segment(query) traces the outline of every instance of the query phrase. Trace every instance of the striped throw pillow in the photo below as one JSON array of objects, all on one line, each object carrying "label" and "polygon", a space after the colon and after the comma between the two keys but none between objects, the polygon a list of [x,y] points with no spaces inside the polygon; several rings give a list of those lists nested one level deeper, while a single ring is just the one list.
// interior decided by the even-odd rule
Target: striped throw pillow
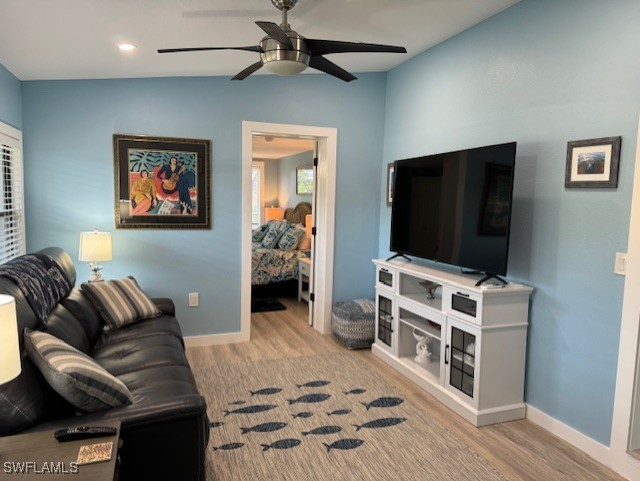
[{"label": "striped throw pillow", "polygon": [[82,284],[82,290],[99,312],[101,316],[111,329],[116,329],[131,323],[160,316],[162,312],[140,288],[134,278],[130,276],[124,279],[103,281]]},{"label": "striped throw pillow", "polygon": [[134,398],[124,383],[109,373],[88,356],[59,339],[45,332],[34,331],[27,328],[24,333],[25,347],[29,357],[34,363],[54,390],[77,408],[86,412],[91,412],[131,404]]}]

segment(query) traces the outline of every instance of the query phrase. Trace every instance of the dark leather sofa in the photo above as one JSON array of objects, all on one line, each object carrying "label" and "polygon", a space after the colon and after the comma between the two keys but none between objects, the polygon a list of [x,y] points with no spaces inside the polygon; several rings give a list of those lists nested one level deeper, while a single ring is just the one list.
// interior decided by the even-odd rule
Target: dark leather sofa
[{"label": "dark leather sofa", "polygon": [[[122,481],[150,479],[157,480],[205,480],[205,453],[208,440],[208,423],[205,400],[199,393],[186,357],[181,329],[175,317],[173,302],[169,299],[153,299],[163,313],[161,317],[138,322],[113,331],[107,330],[100,316],[78,286],[52,310],[47,320],[47,331],[95,359],[100,365],[123,382],[132,393],[134,400],[131,405],[90,413],[80,413],[53,390],[27,356],[21,339],[22,371],[18,378],[0,387],[0,436],[80,425],[100,425],[101,421],[117,419],[121,421],[120,477]],[[0,293],[13,296],[16,300],[19,330],[40,328],[36,316],[18,286],[6,277],[0,277]],[[70,256],[60,248],[52,247],[38,251],[55,260],[63,269],[72,283],[76,282],[76,273]]]}]

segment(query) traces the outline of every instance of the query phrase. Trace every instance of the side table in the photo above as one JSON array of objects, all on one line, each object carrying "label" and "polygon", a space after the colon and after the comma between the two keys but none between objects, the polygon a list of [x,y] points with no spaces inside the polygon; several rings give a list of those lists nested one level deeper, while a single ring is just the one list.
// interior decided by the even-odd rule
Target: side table
[{"label": "side table", "polygon": [[[309,303],[309,280],[311,268],[311,258],[301,257],[298,262],[299,262],[298,285],[298,301],[303,300]],[[306,283],[306,289],[304,288]]]},{"label": "side table", "polygon": [[[111,481],[117,478],[117,466],[119,443],[120,421],[99,422],[99,426],[112,426],[118,429],[117,435],[64,442],[58,442],[54,436],[55,430],[51,430],[0,437],[0,478],[4,480],[28,481],[45,479],[49,481],[65,480],[84,481]],[[113,449],[110,461],[81,465],[76,465],[80,447],[105,442],[113,442]]]}]

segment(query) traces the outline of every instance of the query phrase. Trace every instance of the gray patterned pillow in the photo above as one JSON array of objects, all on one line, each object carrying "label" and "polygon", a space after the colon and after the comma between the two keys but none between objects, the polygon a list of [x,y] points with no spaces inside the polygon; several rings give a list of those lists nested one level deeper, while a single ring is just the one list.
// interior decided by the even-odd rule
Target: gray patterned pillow
[{"label": "gray patterned pillow", "polygon": [[274,221],[268,221],[267,223],[260,226],[254,230],[253,229],[252,236],[252,242],[261,242],[266,234],[269,227]]},{"label": "gray patterned pillow", "polygon": [[260,245],[265,248],[276,248],[277,244],[281,237],[287,230],[291,228],[291,224],[286,220],[274,222],[270,225]]},{"label": "gray patterned pillow", "polygon": [[29,357],[37,367],[54,390],[77,408],[86,412],[91,412],[131,404],[134,398],[124,383],[109,373],[92,359],[61,340],[45,332],[33,331],[27,328],[24,334],[25,347]]},{"label": "gray patterned pillow", "polygon": [[82,284],[82,289],[109,327],[115,329],[140,320],[161,316],[161,311],[140,288],[134,278],[130,276],[120,280],[112,280]]},{"label": "gray patterned pillow", "polygon": [[292,251],[296,249],[299,243],[302,236],[305,232],[304,230],[295,228],[290,228],[282,235],[278,242],[278,248],[287,251]]}]

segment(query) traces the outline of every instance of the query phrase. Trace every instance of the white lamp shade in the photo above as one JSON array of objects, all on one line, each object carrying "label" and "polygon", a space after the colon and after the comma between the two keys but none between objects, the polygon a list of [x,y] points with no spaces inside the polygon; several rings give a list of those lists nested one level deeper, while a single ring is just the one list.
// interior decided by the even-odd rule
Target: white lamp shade
[{"label": "white lamp shade", "polygon": [[284,212],[282,208],[278,207],[268,207],[266,208],[265,209],[265,220],[268,221],[273,220],[278,221],[283,220],[284,216]]},{"label": "white lamp shade", "polygon": [[313,215],[309,214],[305,216],[305,231],[307,238],[311,238],[312,234],[313,222]]},{"label": "white lamp shade", "polygon": [[0,384],[6,383],[17,377],[21,371],[20,353],[16,310],[14,297],[5,295],[0,295]]},{"label": "white lamp shade", "polygon": [[112,260],[112,248],[111,233],[107,232],[100,232],[96,230],[92,232],[82,232],[80,238],[80,242],[78,259],[83,262],[93,262],[108,261]]}]

